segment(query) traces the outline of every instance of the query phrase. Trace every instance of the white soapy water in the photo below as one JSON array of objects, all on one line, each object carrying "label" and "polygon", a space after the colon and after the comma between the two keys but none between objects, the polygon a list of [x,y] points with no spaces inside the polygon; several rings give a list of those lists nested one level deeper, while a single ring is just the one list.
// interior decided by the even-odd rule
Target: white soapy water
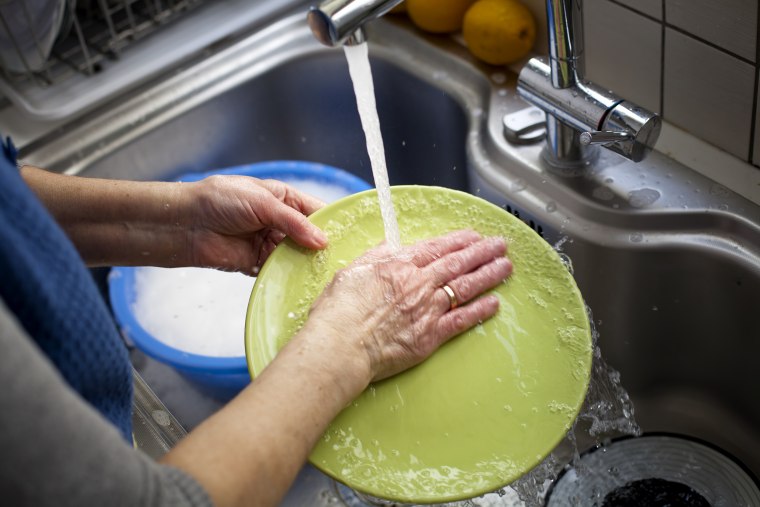
[{"label": "white soapy water", "polygon": [[359,113],[365,134],[368,153],[372,168],[373,176],[378,195],[385,231],[386,240],[392,248],[399,249],[401,244],[398,224],[394,207],[392,202],[383,142],[375,99],[374,88],[368,54],[368,47],[366,43],[355,45],[344,45],[345,52],[354,89]]},{"label": "white soapy water", "polygon": [[255,279],[240,273],[233,273],[201,268],[168,268],[142,267],[135,270],[135,292],[137,296],[132,308],[134,314],[144,329],[161,342],[183,351],[202,355],[220,357],[231,357],[244,355],[244,322],[248,301]]},{"label": "white soapy water", "polygon": [[[218,271],[214,269],[141,267],[136,269],[134,290],[136,295],[132,308],[133,314],[143,328],[155,338],[165,344],[188,353],[217,357],[239,357],[245,355],[244,340],[245,318],[248,302],[256,278],[239,273]],[[339,199],[351,193],[342,186],[310,179],[283,179],[286,183],[327,203]]]}]

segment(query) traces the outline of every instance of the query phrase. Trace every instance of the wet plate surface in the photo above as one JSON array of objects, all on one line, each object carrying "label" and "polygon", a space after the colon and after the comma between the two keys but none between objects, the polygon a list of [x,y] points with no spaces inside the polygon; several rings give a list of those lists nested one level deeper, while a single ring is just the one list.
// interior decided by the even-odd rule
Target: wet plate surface
[{"label": "wet plate surface", "polygon": [[[585,306],[575,282],[556,252],[528,226],[502,209],[470,194],[438,187],[400,186],[391,188],[404,244],[467,227],[484,234],[506,237],[514,267],[513,276],[493,290],[502,303],[496,316],[447,343],[429,360],[402,374],[372,385],[335,419],[310,456],[311,463],[350,487],[373,496],[409,503],[444,502],[474,497],[512,482],[538,464],[563,437],[583,404],[590,374],[592,342]],[[251,374],[259,373],[303,323],[313,300],[337,271],[383,239],[383,227],[375,189],[338,200],[310,217],[327,233],[331,245],[321,253],[305,250],[288,241],[276,249],[261,271],[251,297],[246,322],[246,348]]]}]

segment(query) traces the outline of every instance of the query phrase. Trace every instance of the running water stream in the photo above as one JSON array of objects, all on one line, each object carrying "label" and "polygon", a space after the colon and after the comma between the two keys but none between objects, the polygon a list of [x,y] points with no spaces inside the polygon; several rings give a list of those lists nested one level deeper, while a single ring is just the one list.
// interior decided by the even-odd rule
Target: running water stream
[{"label": "running water stream", "polygon": [[368,55],[368,46],[366,42],[356,45],[343,45],[356,97],[358,110],[365,135],[367,148],[379,201],[385,232],[386,241],[393,249],[399,249],[401,245],[399,228],[395,211],[392,201],[384,148],[375,98],[374,87]]}]

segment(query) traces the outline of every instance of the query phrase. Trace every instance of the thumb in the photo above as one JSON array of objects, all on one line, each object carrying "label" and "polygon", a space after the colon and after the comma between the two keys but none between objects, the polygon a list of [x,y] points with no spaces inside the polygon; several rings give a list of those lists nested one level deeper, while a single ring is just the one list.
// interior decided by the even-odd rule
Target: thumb
[{"label": "thumb", "polygon": [[261,219],[266,225],[280,230],[289,236],[298,244],[304,247],[314,249],[321,249],[327,246],[328,242],[326,235],[315,225],[311,223],[305,215],[273,197],[271,198],[270,205],[264,207],[266,211],[260,215]]}]

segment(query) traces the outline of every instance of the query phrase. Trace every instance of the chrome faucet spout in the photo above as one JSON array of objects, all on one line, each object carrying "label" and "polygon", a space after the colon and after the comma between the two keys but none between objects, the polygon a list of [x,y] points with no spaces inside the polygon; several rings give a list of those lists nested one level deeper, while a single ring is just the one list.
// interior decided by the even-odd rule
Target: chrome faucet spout
[{"label": "chrome faucet spout", "polygon": [[613,92],[584,79],[582,16],[582,0],[546,0],[549,37],[549,59],[533,58],[522,69],[518,79],[517,92],[526,100],[546,112],[546,147],[543,153],[544,160],[551,166],[565,169],[587,165],[592,162],[596,154],[596,145],[601,145],[635,162],[641,161],[653,148],[661,130],[661,121],[658,115],[618,96]]},{"label": "chrome faucet spout", "polygon": [[326,0],[316,6],[312,6],[308,13],[308,23],[317,40],[328,46],[351,45],[366,41],[366,35],[362,28],[364,24],[383,15],[401,2],[403,0]]},{"label": "chrome faucet spout", "polygon": [[552,85],[556,88],[566,88],[574,85],[580,80],[579,76],[583,74],[583,42],[582,9],[579,1],[547,0],[547,21],[549,28],[549,52],[552,81]]}]

